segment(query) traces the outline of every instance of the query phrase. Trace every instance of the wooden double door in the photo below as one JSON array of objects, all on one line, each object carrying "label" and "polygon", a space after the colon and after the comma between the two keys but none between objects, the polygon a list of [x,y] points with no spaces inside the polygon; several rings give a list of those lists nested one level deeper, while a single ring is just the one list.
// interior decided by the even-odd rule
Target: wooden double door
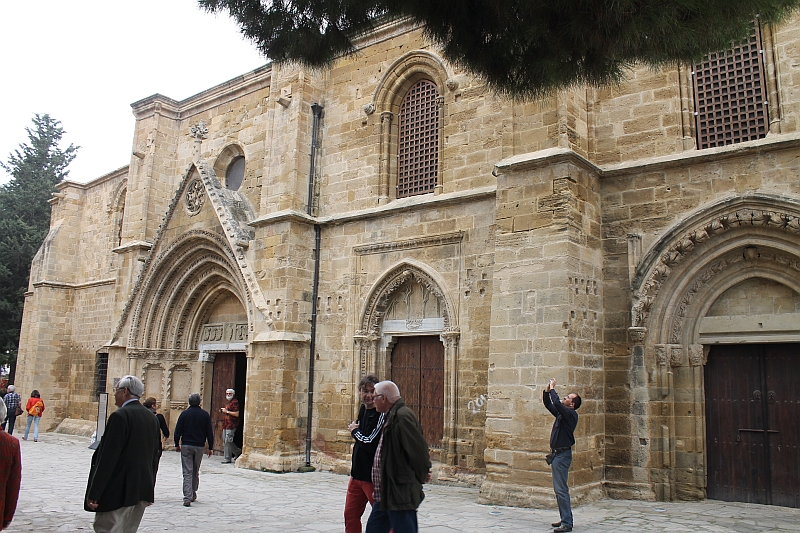
[{"label": "wooden double door", "polygon": [[800,507],[800,344],[766,344],[762,345],[728,345],[712,347],[705,370],[707,459],[707,496],[711,499]]},{"label": "wooden double door", "polygon": [[413,337],[400,337],[393,349],[391,359],[391,379],[397,384],[405,404],[412,409],[419,419],[428,445],[433,448],[440,448],[443,435],[444,417],[444,347],[438,336],[417,336]]},{"label": "wooden double door", "polygon": [[240,417],[240,422],[234,437],[234,442],[241,448],[243,441],[243,436],[245,397],[247,363],[246,354],[242,352],[233,352],[231,353],[219,353],[215,356],[213,368],[211,407],[210,413],[214,432],[214,452],[224,453],[224,444],[222,438],[223,415],[219,410],[227,404],[225,394],[227,389],[232,388],[236,391],[235,398],[239,401]]}]

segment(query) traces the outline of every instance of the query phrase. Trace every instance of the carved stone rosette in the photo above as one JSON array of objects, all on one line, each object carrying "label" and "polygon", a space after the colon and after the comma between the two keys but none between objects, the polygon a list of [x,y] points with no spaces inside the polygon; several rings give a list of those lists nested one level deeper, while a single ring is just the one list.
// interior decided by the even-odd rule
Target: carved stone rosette
[{"label": "carved stone rosette", "polygon": [[199,213],[205,201],[205,190],[200,180],[196,179],[191,182],[187,187],[185,196],[186,204],[186,209],[189,215],[193,216]]}]

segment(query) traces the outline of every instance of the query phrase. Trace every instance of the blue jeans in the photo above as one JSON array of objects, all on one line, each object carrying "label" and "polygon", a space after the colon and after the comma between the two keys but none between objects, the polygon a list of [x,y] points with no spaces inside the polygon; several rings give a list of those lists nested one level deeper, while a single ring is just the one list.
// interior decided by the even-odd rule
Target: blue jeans
[{"label": "blue jeans", "polygon": [[366,527],[365,533],[387,533],[392,530],[396,533],[418,533],[417,514],[417,510],[391,511],[382,511],[380,508],[380,502],[374,502],[372,508]]},{"label": "blue jeans", "polygon": [[38,440],[39,427],[39,423],[41,418],[40,416],[28,415],[26,422],[26,428],[25,433],[23,439],[27,440],[31,425],[32,422],[34,426],[34,440]]},{"label": "blue jeans", "polygon": [[562,525],[566,526],[573,527],[573,517],[571,509],[570,498],[568,484],[568,474],[572,459],[572,449],[557,454],[553,460],[551,467],[552,471],[553,486],[556,497]]}]

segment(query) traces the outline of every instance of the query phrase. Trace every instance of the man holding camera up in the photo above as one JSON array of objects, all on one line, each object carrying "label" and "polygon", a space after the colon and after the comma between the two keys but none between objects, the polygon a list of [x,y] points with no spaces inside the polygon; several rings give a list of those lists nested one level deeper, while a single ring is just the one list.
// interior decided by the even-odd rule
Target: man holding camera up
[{"label": "man holding camera up", "polygon": [[572,447],[575,443],[574,432],[577,425],[578,415],[576,411],[581,406],[581,397],[575,393],[569,394],[560,400],[555,390],[556,379],[551,379],[543,392],[543,404],[556,418],[551,431],[550,444],[551,450],[547,458],[548,464],[551,464],[553,484],[561,520],[552,524],[554,533],[569,532],[573,530],[573,522],[568,485],[568,475],[572,459]]}]

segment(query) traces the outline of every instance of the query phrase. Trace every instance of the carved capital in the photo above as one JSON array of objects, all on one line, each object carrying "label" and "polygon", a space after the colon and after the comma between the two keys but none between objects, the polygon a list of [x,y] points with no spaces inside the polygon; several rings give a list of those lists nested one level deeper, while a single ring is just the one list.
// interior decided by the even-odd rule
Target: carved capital
[{"label": "carved capital", "polygon": [[691,366],[702,366],[706,364],[708,355],[709,348],[704,346],[700,344],[693,344],[688,346],[689,359]]},{"label": "carved capital", "polygon": [[657,344],[659,345],[655,345],[655,353],[659,366],[667,366],[668,359],[667,352],[667,345],[661,344]]},{"label": "carved capital", "polygon": [[638,327],[634,326],[628,328],[628,333],[630,338],[633,343],[638,344],[642,344],[646,337],[647,331],[647,327]]},{"label": "carved capital", "polygon": [[683,362],[683,354],[684,350],[682,345],[676,344],[668,345],[668,349],[670,366],[675,367],[682,366]]}]

